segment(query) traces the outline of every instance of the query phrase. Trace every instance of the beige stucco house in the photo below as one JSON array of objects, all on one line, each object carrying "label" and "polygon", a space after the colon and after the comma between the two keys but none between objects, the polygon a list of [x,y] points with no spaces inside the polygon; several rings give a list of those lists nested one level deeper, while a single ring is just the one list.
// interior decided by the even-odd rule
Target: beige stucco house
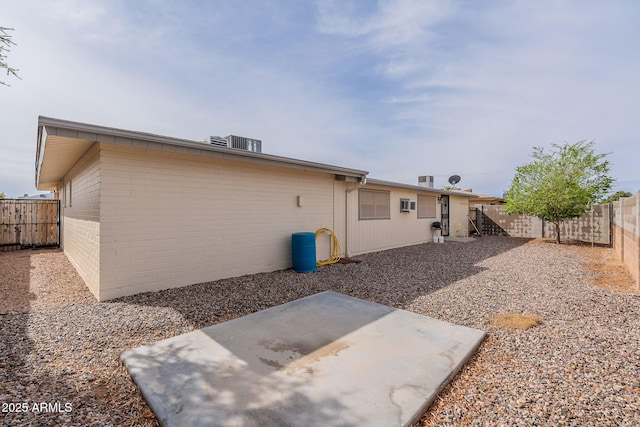
[{"label": "beige stucco house", "polygon": [[[291,268],[291,233],[328,227],[334,231],[340,243],[342,257],[431,241],[433,237],[432,222],[442,220],[442,204],[448,200],[450,224],[467,223],[468,201],[472,195],[369,179],[366,171],[217,146],[200,142],[43,117],[39,117],[36,162],[36,187],[40,190],[53,190],[61,204],[61,244],[67,256],[94,295],[100,300],[254,273]],[[330,251],[328,235],[322,235],[317,242],[318,259],[327,259]]]}]

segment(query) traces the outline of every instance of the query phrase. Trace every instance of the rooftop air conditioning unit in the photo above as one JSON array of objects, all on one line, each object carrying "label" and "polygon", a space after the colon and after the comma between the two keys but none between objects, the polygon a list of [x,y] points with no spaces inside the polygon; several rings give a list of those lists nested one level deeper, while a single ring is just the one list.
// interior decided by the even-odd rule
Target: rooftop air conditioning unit
[{"label": "rooftop air conditioning unit", "polygon": [[422,187],[433,188],[434,188],[434,176],[419,176],[418,179],[418,185]]},{"label": "rooftop air conditioning unit", "polygon": [[262,151],[262,142],[261,140],[233,135],[230,135],[224,138],[228,142],[228,147],[238,149],[259,153],[263,152]]},{"label": "rooftop air conditioning unit", "polygon": [[228,147],[228,143],[226,139],[218,136],[209,136],[203,140],[204,143],[217,146],[224,147]]}]

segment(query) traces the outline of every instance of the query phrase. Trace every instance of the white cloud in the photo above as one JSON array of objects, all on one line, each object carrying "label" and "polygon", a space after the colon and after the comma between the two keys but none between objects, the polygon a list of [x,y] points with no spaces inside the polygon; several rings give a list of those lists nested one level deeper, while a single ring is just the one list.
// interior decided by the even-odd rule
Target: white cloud
[{"label": "white cloud", "polygon": [[635,3],[536,2],[387,1],[318,1],[314,9],[304,2],[267,3],[263,2],[110,2],[65,0],[44,2],[25,1],[8,5],[1,24],[15,27],[16,47],[9,56],[24,77],[10,88],[0,88],[4,103],[12,106],[10,114],[0,115],[0,191],[20,193],[32,191],[36,118],[38,114],[193,139],[213,134],[243,134],[263,139],[266,152],[370,170],[373,177],[411,183],[421,174],[434,174],[442,186],[453,173],[463,176],[461,184],[485,193],[499,194],[505,189],[516,166],[528,161],[532,146],[595,139],[602,151],[613,151],[614,173],[631,184],[637,175],[631,159],[638,158],[634,142],[637,131],[640,59],[634,44],[640,33],[633,19]]}]

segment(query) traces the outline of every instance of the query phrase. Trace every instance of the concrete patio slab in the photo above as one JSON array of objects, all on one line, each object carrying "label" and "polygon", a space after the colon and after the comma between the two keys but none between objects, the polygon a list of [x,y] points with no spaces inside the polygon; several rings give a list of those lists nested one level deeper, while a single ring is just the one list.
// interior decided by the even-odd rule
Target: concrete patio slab
[{"label": "concrete patio slab", "polygon": [[324,292],[239,318],[124,352],[121,357],[160,423],[165,426],[400,426],[416,421],[440,391],[472,354],[484,337],[484,331],[456,325],[333,292]]}]

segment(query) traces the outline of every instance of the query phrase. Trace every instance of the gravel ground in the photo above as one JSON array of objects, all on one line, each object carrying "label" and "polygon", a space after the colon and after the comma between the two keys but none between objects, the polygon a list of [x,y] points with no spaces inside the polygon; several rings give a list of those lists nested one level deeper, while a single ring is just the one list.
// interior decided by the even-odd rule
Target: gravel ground
[{"label": "gravel ground", "polygon": [[[425,244],[359,256],[361,262],[329,265],[311,274],[297,274],[290,270],[241,277],[98,303],[84,287],[61,251],[0,252],[0,397],[2,425],[157,425],[155,420],[118,358],[122,351],[290,301],[327,289],[459,324],[486,330],[489,334],[474,357],[450,383],[422,419],[419,425],[508,425],[640,426],[640,296],[629,288],[630,278],[610,277],[617,290],[602,288],[608,279],[593,269],[593,263],[611,256],[611,249],[582,247],[502,237],[484,237],[470,243]],[[495,327],[491,320],[499,313],[536,314],[543,324],[524,331]]]}]

